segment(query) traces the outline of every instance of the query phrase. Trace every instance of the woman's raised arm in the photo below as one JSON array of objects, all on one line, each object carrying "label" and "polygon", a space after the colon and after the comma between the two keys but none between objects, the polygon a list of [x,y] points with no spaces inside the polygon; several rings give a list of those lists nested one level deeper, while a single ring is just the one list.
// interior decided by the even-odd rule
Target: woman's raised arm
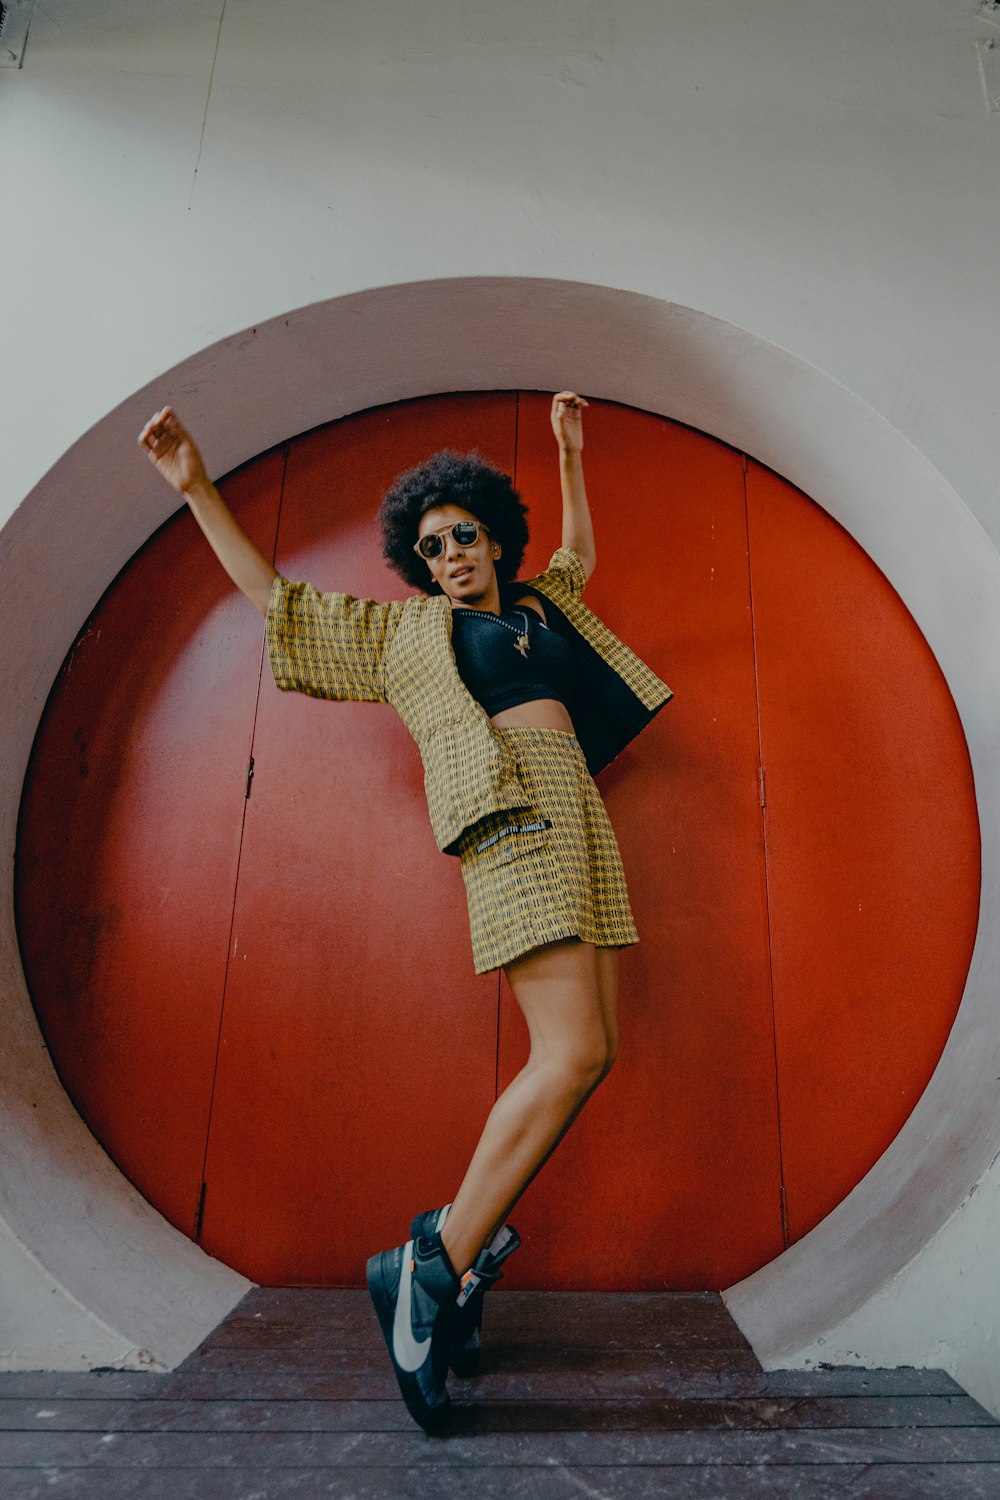
[{"label": "woman's raised arm", "polygon": [[582,413],[588,402],[573,391],[563,391],[554,395],[550,414],[553,431],[559,445],[560,478],[563,506],[562,545],[572,548],[580,558],[586,577],[590,576],[596,564],[596,547],[584,480],[582,460],[583,439]]},{"label": "woman's raised arm", "polygon": [[236,585],[262,614],[266,614],[272,586],[276,571],[238,524],[207,475],[198,448],[171,407],[165,407],[151,418],[139,435],[138,442],[162,477],[184,497],[220,562]]}]

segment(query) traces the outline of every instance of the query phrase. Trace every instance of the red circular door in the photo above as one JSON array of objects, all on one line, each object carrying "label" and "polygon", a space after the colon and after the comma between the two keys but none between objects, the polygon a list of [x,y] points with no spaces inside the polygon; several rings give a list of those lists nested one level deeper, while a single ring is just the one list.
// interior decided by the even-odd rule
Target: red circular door
[{"label": "red circular door", "polygon": [[[978,916],[979,842],[971,769],[956,709],[928,646],[886,579],[836,523],[785,482],[714,440],[651,415],[595,401],[588,412],[586,463],[600,557],[587,602],[673,686],[677,698],[598,780],[621,842],[642,942],[622,956],[620,1060],[513,1215],[526,1243],[507,1281],[510,1286],[717,1289],[749,1273],[813,1227],[861,1178],[897,1133],[934,1069],[963,991]],[[178,1228],[258,1282],[360,1285],[366,1255],[404,1237],[412,1213],[451,1198],[493,1098],[524,1059],[524,1028],[503,979],[473,976],[460,872],[431,839],[417,750],[390,709],[278,694],[264,661],[261,617],[232,590],[185,511],[160,530],[108,590],[69,654],[44,713],[23,795],[16,875],[18,925],[28,983],[58,1071],[82,1115],[122,1170]],[[221,486],[243,523],[286,575],[381,598],[401,591],[381,560],[374,509],[394,475],[440,447],[473,448],[512,473],[531,510],[533,539],[523,576],[541,570],[559,539],[558,479],[545,395],[500,393],[437,397],[365,413],[298,438],[235,473]]]}]

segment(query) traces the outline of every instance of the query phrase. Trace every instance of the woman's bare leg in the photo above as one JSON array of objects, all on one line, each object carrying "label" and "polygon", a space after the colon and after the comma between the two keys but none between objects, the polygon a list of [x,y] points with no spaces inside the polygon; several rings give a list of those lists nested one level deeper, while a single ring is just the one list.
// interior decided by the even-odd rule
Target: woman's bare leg
[{"label": "woman's bare leg", "polygon": [[600,948],[595,950],[595,956],[600,1007],[605,1029],[608,1051],[608,1070],[615,1060],[618,1048],[618,1023],[617,1012],[618,994],[619,948]]},{"label": "woman's bare leg", "polygon": [[[618,1046],[618,1033],[617,1010],[619,949],[603,948],[595,950],[599,1002],[608,1050],[603,1078],[616,1060]],[[483,1242],[484,1246],[489,1244],[515,1205],[510,1202],[487,1232]],[[529,1182],[535,1176],[575,1119],[579,1111],[579,1107],[568,1120],[556,1142],[535,1169]],[[527,1181],[521,1191],[528,1186]]]},{"label": "woman's bare leg", "polygon": [[529,1060],[494,1105],[445,1223],[442,1239],[452,1265],[461,1273],[470,1266],[495,1226],[501,1222],[572,1123],[586,1099],[609,1070],[616,1046],[616,954],[573,939],[541,947],[507,965],[506,974],[526,1019],[531,1045]]}]

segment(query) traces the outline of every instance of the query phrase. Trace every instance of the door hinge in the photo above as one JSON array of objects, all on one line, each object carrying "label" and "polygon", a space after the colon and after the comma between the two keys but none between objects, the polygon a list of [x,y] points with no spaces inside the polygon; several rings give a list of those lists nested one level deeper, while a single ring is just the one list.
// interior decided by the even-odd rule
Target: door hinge
[{"label": "door hinge", "polygon": [[201,1186],[196,1214],[194,1234],[194,1240],[199,1241],[202,1232],[207,1188],[207,1180],[203,1180]]},{"label": "door hinge", "polygon": [[245,800],[249,798],[252,780],[254,775],[254,757],[251,755],[248,760],[246,771],[244,796]]}]

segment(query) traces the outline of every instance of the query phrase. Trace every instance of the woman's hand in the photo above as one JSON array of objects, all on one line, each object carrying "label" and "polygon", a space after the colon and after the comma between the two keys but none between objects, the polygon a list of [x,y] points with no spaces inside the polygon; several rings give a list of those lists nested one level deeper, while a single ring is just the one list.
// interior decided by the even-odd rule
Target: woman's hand
[{"label": "woman's hand", "polygon": [[573,391],[563,391],[556,394],[553,398],[550,415],[553,431],[562,453],[580,453],[583,449],[582,413],[588,404],[586,400]]},{"label": "woman's hand", "polygon": [[195,518],[230,578],[262,614],[266,614],[276,570],[241,528],[208,478],[198,448],[172,409],[166,406],[145,425],[137,440],[163,478],[184,497]]},{"label": "woman's hand", "polygon": [[168,406],[152,417],[139,434],[138,442],[163,478],[178,492],[184,494],[208,482],[200,451],[172,408]]}]

